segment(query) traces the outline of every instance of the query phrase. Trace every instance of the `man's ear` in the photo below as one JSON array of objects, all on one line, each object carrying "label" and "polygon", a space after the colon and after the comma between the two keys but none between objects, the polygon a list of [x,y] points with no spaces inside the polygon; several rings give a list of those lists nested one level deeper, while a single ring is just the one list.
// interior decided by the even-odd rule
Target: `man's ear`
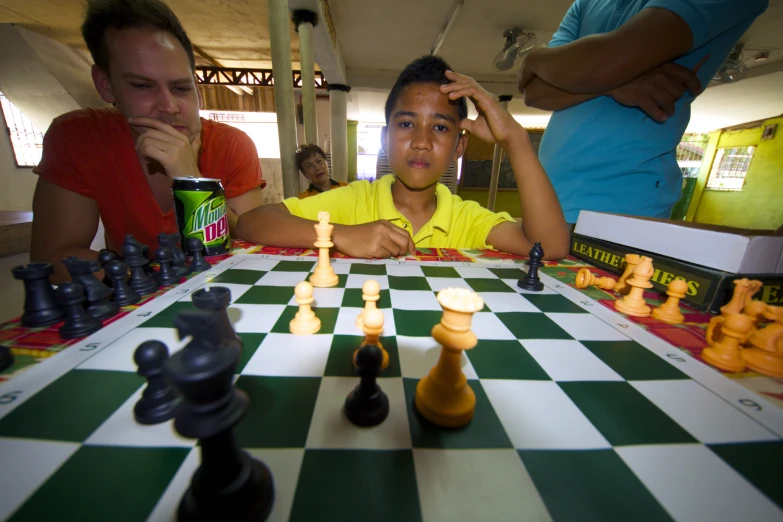
[{"label": "man's ear", "polygon": [[461,157],[462,157],[465,152],[467,145],[468,141],[468,137],[466,133],[462,132],[459,136],[457,145],[454,156],[452,161],[455,161]]},{"label": "man's ear", "polygon": [[387,132],[388,128],[389,127],[385,126],[381,129],[381,145],[382,149],[387,156],[388,156]]},{"label": "man's ear", "polygon": [[92,78],[96,89],[103,100],[107,103],[113,104],[116,101],[108,75],[108,74],[95,64],[93,64],[91,70]]}]

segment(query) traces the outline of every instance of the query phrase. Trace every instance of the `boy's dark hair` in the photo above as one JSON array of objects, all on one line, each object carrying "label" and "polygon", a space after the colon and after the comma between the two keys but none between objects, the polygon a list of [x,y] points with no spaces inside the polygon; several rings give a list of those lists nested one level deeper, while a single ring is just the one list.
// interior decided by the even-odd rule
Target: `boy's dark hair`
[{"label": "boy's dark hair", "polygon": [[105,40],[105,35],[108,28],[122,29],[129,28],[152,28],[168,32],[174,35],[184,48],[190,62],[191,70],[195,71],[195,61],[192,44],[175,14],[161,0],[88,0],[86,16],[81,28],[82,35],[96,65],[105,72],[109,72],[109,55]]},{"label": "boy's dark hair", "polygon": [[295,160],[298,167],[300,171],[304,172],[302,168],[302,164],[313,156],[316,155],[321,155],[326,161],[326,155],[324,151],[316,144],[310,144],[308,145],[302,146],[297,149],[295,155]]},{"label": "boy's dark hair", "polygon": [[[397,99],[406,86],[413,84],[424,83],[446,84],[450,83],[445,74],[446,70],[451,70],[450,66],[441,58],[437,56],[427,55],[415,60],[406,67],[398,77],[386,101],[385,110],[386,122],[388,126],[391,114]],[[468,111],[466,99],[463,97],[453,102],[456,103],[459,117],[460,120],[467,118]]]}]

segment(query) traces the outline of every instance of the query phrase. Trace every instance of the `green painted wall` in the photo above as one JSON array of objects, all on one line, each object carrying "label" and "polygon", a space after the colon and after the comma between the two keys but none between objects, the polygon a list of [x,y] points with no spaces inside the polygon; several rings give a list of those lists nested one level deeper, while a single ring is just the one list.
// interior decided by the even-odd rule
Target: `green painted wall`
[{"label": "green painted wall", "polygon": [[358,121],[349,121],[347,123],[347,144],[348,150],[347,167],[348,169],[347,178],[349,182],[355,181],[357,176],[357,156],[358,152],[357,137]]},{"label": "green painted wall", "polygon": [[693,221],[706,185],[708,177],[712,167],[716,151],[721,132],[710,133],[708,142],[700,170],[685,217],[685,221]]},{"label": "green painted wall", "polygon": [[[695,222],[751,229],[775,229],[783,224],[783,118],[774,118],[763,122],[759,127],[736,131],[719,131],[710,135],[710,142],[705,157],[711,159],[703,164],[686,218]],[[736,192],[724,192],[704,189],[714,159],[716,147],[742,147],[755,145],[756,149],[747,173],[742,191]],[[763,126],[770,124],[778,124],[775,138],[763,142],[760,140]]]},{"label": "green painted wall", "polygon": [[[498,190],[496,195],[495,212],[499,212],[504,211],[509,213],[513,217],[521,217],[521,207],[517,190]],[[482,206],[486,208],[488,200],[489,193],[488,189],[470,189],[460,188],[458,195],[464,200],[470,200],[478,202]]]}]

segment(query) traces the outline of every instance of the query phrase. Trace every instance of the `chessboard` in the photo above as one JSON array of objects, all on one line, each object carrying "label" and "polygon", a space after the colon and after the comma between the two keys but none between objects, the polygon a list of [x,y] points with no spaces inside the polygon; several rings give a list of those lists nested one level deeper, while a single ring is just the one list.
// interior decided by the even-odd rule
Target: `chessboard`
[{"label": "chessboard", "polygon": [[[178,337],[172,321],[180,312],[194,309],[190,295],[199,288],[222,286],[232,291],[228,315],[244,344],[234,384],[250,398],[249,408],[233,432],[239,445],[271,470],[276,494],[270,520],[323,521],[350,520],[397,521],[606,520],[759,521],[783,519],[783,494],[778,473],[783,467],[783,411],[618,314],[543,273],[543,291],[524,291],[516,285],[523,272],[506,264],[332,259],[338,286],[315,289],[313,308],[322,325],[315,335],[291,335],[288,324],[298,311],[293,287],[310,277],[316,258],[238,254],[195,276],[0,387],[0,518],[15,521],[171,521],[201,459],[197,441],[179,436],[170,422],[146,427],[134,422],[133,409],[146,384],[133,361],[134,351],[143,341],[160,340],[174,353],[189,341]],[[474,290],[486,304],[471,320],[479,344],[462,355],[462,369],[476,397],[475,416],[466,427],[454,429],[436,427],[419,415],[413,403],[417,384],[437,362],[441,349],[430,334],[444,314],[435,293],[450,286]],[[359,381],[351,359],[364,338],[355,321],[363,306],[362,285],[371,278],[382,288],[377,305],[385,315],[382,343],[390,360],[377,382],[389,398],[390,414],[382,424],[360,429],[345,418],[342,404]]]}]

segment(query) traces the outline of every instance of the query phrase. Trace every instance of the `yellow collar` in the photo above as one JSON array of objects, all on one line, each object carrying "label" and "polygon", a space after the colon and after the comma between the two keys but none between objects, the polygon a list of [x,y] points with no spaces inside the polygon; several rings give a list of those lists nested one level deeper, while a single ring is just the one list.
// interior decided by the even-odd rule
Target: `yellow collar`
[{"label": "yellow collar", "polygon": [[[436,228],[448,235],[452,219],[453,205],[453,198],[451,193],[447,187],[438,182],[435,193],[437,200],[436,210],[433,216],[422,228],[417,236],[429,228]],[[385,175],[375,182],[379,184],[379,189],[377,202],[378,206],[378,214],[379,218],[391,221],[400,220],[407,223],[408,221],[399,211],[394,204],[391,189],[392,184],[396,181],[395,175]]]}]

